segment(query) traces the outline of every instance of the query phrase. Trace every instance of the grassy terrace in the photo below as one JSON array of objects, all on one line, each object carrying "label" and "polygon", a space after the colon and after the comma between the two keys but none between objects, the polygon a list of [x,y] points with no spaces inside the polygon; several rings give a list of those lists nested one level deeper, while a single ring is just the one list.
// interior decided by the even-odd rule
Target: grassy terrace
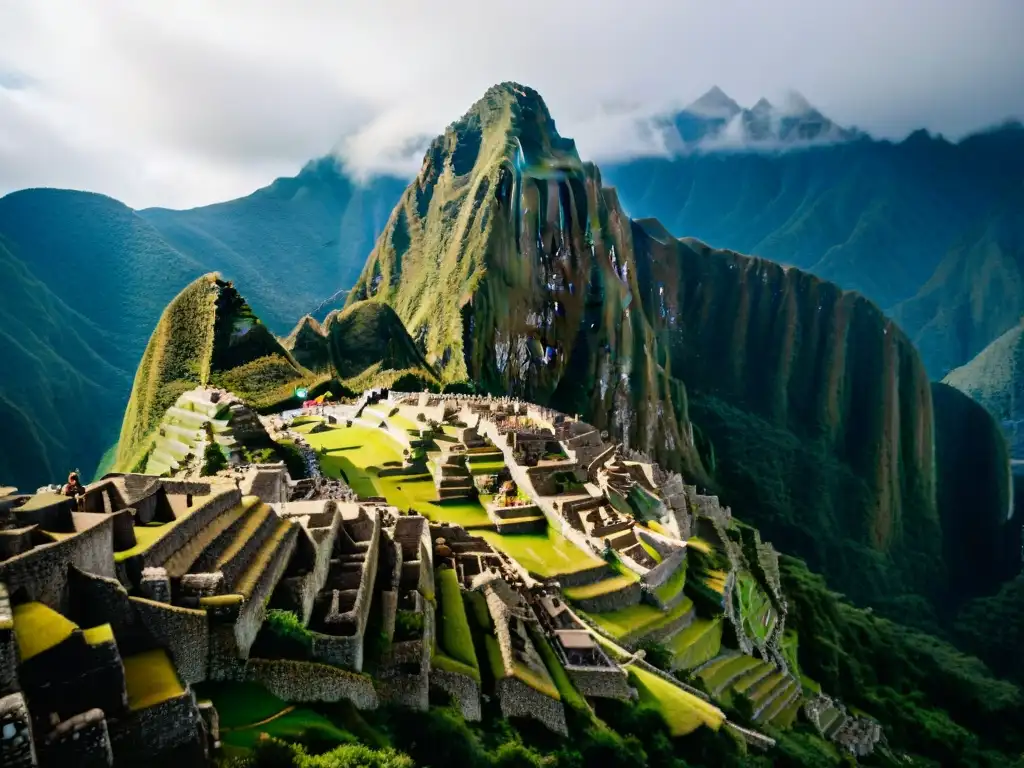
[{"label": "grassy terrace", "polygon": [[183,694],[184,689],[166,652],[160,648],[123,658],[129,709],[134,710],[146,709]]},{"label": "grassy terrace", "polygon": [[676,570],[663,584],[655,588],[654,592],[658,599],[664,603],[667,603],[673,599],[683,590],[686,580],[687,568],[684,561]]},{"label": "grassy terrace", "polygon": [[632,665],[627,667],[632,684],[637,688],[641,703],[650,705],[659,711],[669,728],[671,734],[676,737],[687,735],[703,725],[717,730],[725,720],[725,716],[719,709],[646,670]]},{"label": "grassy terrace", "polygon": [[758,659],[741,654],[717,662],[701,672],[700,676],[710,691],[719,691],[730,681],[762,664]]},{"label": "grassy terrace", "polygon": [[639,581],[639,577],[631,571],[590,584],[579,586],[562,588],[562,593],[570,600],[581,600],[601,596],[627,587]]},{"label": "grassy terrace", "polygon": [[590,619],[617,640],[629,635],[638,636],[649,633],[662,627],[684,615],[692,609],[692,601],[688,598],[683,598],[675,607],[666,612],[654,606],[642,603],[615,611],[598,613],[594,612],[586,614]]},{"label": "grassy terrace", "polygon": [[71,636],[78,626],[59,613],[40,602],[29,602],[13,607],[14,632],[19,654],[22,661],[26,661],[58,645]]},{"label": "grassy terrace", "polygon": [[493,546],[502,550],[532,572],[543,578],[548,578],[567,573],[572,573],[600,565],[604,562],[595,556],[580,549],[549,526],[544,533],[514,534],[503,535],[493,531],[482,531],[481,535]]},{"label": "grassy terrace", "polygon": [[426,427],[425,423],[419,424],[412,420],[398,413],[387,417],[390,424],[399,429],[409,431],[418,431],[422,428]]},{"label": "grassy terrace", "polygon": [[711,619],[695,618],[689,626],[670,640],[669,647],[673,653],[675,666],[686,669],[692,669],[712,659],[720,652],[722,633],[722,617]]},{"label": "grassy terrace", "polygon": [[467,615],[456,573],[451,568],[442,568],[437,571],[438,590],[440,601],[440,624],[438,632],[438,647],[434,657],[434,664],[441,668],[467,675],[480,683],[480,672]]}]

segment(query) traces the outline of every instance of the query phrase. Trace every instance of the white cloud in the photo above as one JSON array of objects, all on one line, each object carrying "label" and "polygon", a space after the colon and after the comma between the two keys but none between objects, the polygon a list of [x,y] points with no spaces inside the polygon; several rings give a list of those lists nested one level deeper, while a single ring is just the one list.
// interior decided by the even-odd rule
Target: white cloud
[{"label": "white cloud", "polygon": [[177,0],[173,3],[141,3],[128,0],[0,0],[0,193],[25,186],[67,186],[102,191],[134,205],[198,205],[247,193],[278,175],[291,175],[308,159],[336,149],[354,171],[415,171],[421,158],[408,148],[441,131],[496,81],[516,80],[535,87],[545,97],[562,133],[576,138],[582,156],[597,160],[663,151],[642,119],[669,104],[682,105],[716,83],[743,105],[794,87],[832,119],[883,135],[901,135],[920,125],[954,136],[1024,111],[1024,50],[1016,39],[1024,23],[1024,4],[1014,0],[864,0],[745,2],[537,0],[381,0],[377,2],[330,0]]}]

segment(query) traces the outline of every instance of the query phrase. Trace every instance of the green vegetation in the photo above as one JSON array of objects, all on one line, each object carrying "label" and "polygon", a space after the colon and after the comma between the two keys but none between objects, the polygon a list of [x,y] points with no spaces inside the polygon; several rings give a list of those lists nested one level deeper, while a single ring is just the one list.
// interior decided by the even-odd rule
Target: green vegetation
[{"label": "green vegetation", "polygon": [[632,684],[636,687],[640,695],[641,702],[655,707],[665,720],[671,734],[677,737],[689,734],[703,725],[716,730],[721,726],[725,719],[724,714],[714,706],[670,683],[658,676],[641,668],[630,665],[628,669]]},{"label": "green vegetation", "polygon": [[714,658],[720,652],[722,635],[722,618],[707,619],[696,617],[690,625],[672,638],[669,646],[672,652],[675,666],[684,669],[692,669]]},{"label": "green vegetation", "polygon": [[26,661],[64,642],[79,627],[59,613],[40,602],[28,602],[14,607],[13,612],[15,638],[20,659]]},{"label": "green vegetation", "polygon": [[481,531],[480,535],[490,543],[515,559],[530,571],[543,578],[551,578],[564,573],[571,573],[600,565],[603,561],[577,547],[555,530],[549,527],[544,533],[502,535],[492,531]]},{"label": "green vegetation", "polygon": [[680,593],[685,587],[687,572],[687,565],[684,561],[663,584],[655,588],[654,592],[658,599],[663,603],[667,603]]},{"label": "green vegetation", "polygon": [[329,357],[333,368],[342,379],[349,380],[356,378],[373,366],[377,366],[377,371],[416,371],[429,380],[434,378],[434,374],[392,308],[385,304],[377,302],[362,302],[348,305],[342,312],[331,315],[325,325]]},{"label": "green vegetation", "polygon": [[148,708],[184,694],[185,690],[169,657],[164,649],[155,649],[123,658],[129,708],[134,711]]},{"label": "green vegetation", "polygon": [[767,639],[775,625],[777,617],[768,597],[754,578],[747,571],[743,571],[738,574],[734,591],[734,595],[738,605],[738,611],[743,623],[744,631],[752,638],[763,642]]},{"label": "green vegetation", "polygon": [[620,590],[637,582],[640,578],[631,571],[585,585],[565,588],[561,591],[568,599],[576,601],[596,597]]},{"label": "green vegetation", "polygon": [[320,453],[319,457],[322,470],[330,476],[342,476],[361,497],[380,496],[376,474],[371,468],[381,468],[388,462],[402,462],[402,453],[398,443],[389,437],[381,430],[359,426],[347,428],[336,428],[306,436],[310,446]]},{"label": "green vegetation", "polygon": [[472,677],[479,682],[480,674],[471,632],[456,573],[450,568],[441,568],[437,571],[438,595],[440,599],[439,626],[437,634],[439,646],[446,656],[465,666],[471,673]]},{"label": "green vegetation", "polygon": [[676,620],[693,609],[693,602],[688,598],[683,598],[678,604],[668,611],[664,611],[652,605],[641,603],[614,611],[588,613],[589,618],[616,639],[621,639],[627,636],[639,636],[647,634]]}]

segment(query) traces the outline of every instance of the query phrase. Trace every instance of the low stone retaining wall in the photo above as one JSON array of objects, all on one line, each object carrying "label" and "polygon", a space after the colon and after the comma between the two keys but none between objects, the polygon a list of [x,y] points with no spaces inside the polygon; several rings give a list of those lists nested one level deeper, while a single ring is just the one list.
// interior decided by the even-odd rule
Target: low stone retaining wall
[{"label": "low stone retaining wall", "polygon": [[556,575],[553,579],[559,583],[561,587],[568,587],[583,586],[592,584],[615,575],[615,571],[608,564],[603,564],[576,572]]},{"label": "low stone retaining wall", "polygon": [[430,673],[430,686],[444,691],[450,695],[464,717],[468,721],[480,721],[482,716],[480,692],[480,688],[476,681],[467,676],[449,671],[433,668]]},{"label": "low stone retaining wall", "polygon": [[351,701],[359,710],[375,709],[380,702],[371,677],[313,662],[281,660],[249,659],[244,668],[243,681],[260,683],[274,695],[286,701],[295,702],[336,702],[344,700]]},{"label": "low stone retaining wall", "polygon": [[614,611],[637,604],[641,601],[642,589],[639,582],[634,582],[620,589],[597,596],[573,600],[574,604],[584,611],[598,613]]},{"label": "low stone retaining wall", "polygon": [[107,721],[111,742],[116,764],[146,765],[153,754],[174,748],[198,739],[202,720],[190,690],[181,695],[151,707],[131,712],[127,717]]},{"label": "low stone retaining wall", "polygon": [[497,681],[495,688],[503,717],[527,717],[537,720],[554,732],[567,737],[568,732],[562,703],[543,694],[514,677],[508,677]]},{"label": "low stone retaining wall", "polygon": [[566,671],[573,684],[582,695],[590,697],[625,699],[631,698],[631,688],[628,683],[628,676],[620,667],[580,667],[566,666]]},{"label": "low stone retaining wall", "polygon": [[159,645],[169,651],[174,665],[183,682],[191,684],[206,680],[209,651],[209,633],[206,611],[179,607],[136,597],[128,597],[139,619]]}]

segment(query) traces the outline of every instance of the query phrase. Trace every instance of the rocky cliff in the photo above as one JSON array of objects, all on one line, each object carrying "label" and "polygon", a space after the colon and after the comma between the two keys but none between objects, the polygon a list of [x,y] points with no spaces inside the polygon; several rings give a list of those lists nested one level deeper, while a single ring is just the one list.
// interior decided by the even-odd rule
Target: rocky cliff
[{"label": "rocky cliff", "polygon": [[561,137],[538,93],[510,82],[495,87],[430,145],[417,178],[404,193],[348,301],[372,299],[391,305],[445,381],[470,380],[492,392],[507,392],[581,414],[622,442],[684,472],[693,482],[717,488],[774,539],[808,557],[843,589],[864,598],[905,590],[934,593],[940,588],[942,535],[936,496],[932,399],[926,372],[907,337],[868,300],[797,270],[675,238],[654,221],[630,221],[595,166],[581,160],[572,141]]}]

